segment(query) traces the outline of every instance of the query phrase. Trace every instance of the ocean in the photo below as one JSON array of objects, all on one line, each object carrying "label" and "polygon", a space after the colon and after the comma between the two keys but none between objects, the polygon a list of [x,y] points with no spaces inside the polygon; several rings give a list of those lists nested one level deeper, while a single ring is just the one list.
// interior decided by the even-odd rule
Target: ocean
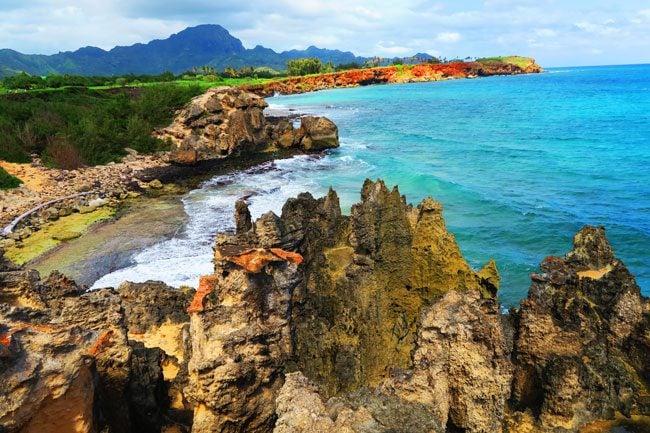
[{"label": "ocean", "polygon": [[270,210],[279,213],[285,200],[305,190],[319,197],[331,186],[338,191],[344,211],[357,202],[364,178],[383,179],[389,186],[396,185],[413,205],[429,195],[443,204],[446,222],[471,266],[478,269],[494,257],[502,279],[499,299],[505,307],[512,307],[525,297],[530,283],[529,273],[537,271],[539,263],[548,255],[563,255],[571,249],[573,236],[584,224],[604,225],[613,248],[635,276],[646,297],[650,293],[650,65],[555,68],[541,74],[351,88],[269,98],[270,108],[327,116],[339,126],[341,147],[322,156],[297,156],[209,180],[182,199],[189,217],[186,228],[176,236],[135,255],[131,266],[102,277],[93,287],[115,286],[125,279],[136,281],[155,279],[174,285],[197,285],[198,275],[211,273],[212,244],[217,231],[233,229],[234,200],[247,195],[254,218]]}]

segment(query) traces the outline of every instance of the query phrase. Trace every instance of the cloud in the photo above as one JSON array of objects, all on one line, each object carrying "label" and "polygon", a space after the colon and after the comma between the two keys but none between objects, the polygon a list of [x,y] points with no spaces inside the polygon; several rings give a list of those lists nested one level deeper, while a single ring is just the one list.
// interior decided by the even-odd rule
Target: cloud
[{"label": "cloud", "polygon": [[611,20],[607,20],[602,24],[593,23],[585,21],[575,23],[575,27],[580,30],[588,33],[595,34],[601,36],[614,36],[619,35],[624,31],[620,28],[612,26],[615,22]]},{"label": "cloud", "polygon": [[557,36],[557,32],[554,30],[546,28],[543,28],[539,29],[535,29],[534,32],[536,36],[543,38],[552,38]]},{"label": "cloud", "polygon": [[221,24],[249,48],[259,44],[279,51],[294,48],[305,48],[310,45],[348,50],[360,55],[385,57],[427,52],[445,57],[511,54],[532,55],[545,65],[599,62],[650,62],[650,40],[647,36],[650,13],[646,0],[627,0],[623,3],[604,0],[575,0],[569,3],[558,0],[469,0],[461,2],[449,0],[343,0],[277,0],[270,2],[235,0],[102,0],[71,0],[64,2],[56,0],[1,0],[0,5],[0,45],[28,53],[50,53],[92,45],[107,49],[117,45],[125,45],[168,37],[186,27],[206,23]]},{"label": "cloud", "polygon": [[438,34],[435,38],[435,41],[445,43],[452,43],[457,42],[461,40],[461,34],[457,32],[443,32]]}]

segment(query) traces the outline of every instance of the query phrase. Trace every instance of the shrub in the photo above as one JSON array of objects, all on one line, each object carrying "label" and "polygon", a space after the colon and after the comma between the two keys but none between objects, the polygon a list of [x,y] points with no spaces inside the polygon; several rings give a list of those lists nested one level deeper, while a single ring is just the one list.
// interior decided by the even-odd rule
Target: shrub
[{"label": "shrub", "polygon": [[45,152],[44,160],[48,163],[62,169],[70,170],[79,168],[85,166],[86,164],[84,160],[79,154],[76,148],[64,137],[54,137],[56,138],[51,138]]},{"label": "shrub", "polygon": [[9,174],[4,168],[0,167],[0,189],[12,189],[18,187],[22,182],[17,178]]}]

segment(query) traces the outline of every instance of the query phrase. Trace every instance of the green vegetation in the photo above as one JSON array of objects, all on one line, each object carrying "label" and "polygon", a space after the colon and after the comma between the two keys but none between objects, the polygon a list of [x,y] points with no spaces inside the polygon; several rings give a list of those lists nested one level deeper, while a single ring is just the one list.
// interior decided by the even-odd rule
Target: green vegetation
[{"label": "green vegetation", "polygon": [[95,165],[117,160],[126,154],[123,148],[128,147],[144,153],[166,149],[167,144],[150,136],[154,128],[168,124],[173,117],[174,111],[202,91],[199,86],[177,85],[169,83],[140,88],[117,89],[104,91],[81,88],[68,88],[58,91],[11,94],[0,97],[0,136],[4,137],[0,144],[0,158],[16,162],[28,162],[30,153],[40,154],[45,163],[60,168],[71,169],[88,164]]},{"label": "green vegetation", "polygon": [[287,61],[288,74],[291,76],[301,76],[313,74],[326,73],[331,72],[335,69],[331,63],[323,64],[320,59],[314,57],[309,58],[300,58]]},{"label": "green vegetation", "polygon": [[531,65],[533,62],[532,58],[517,56],[499,56],[495,57],[482,58],[475,60],[481,63],[496,63],[513,64],[523,69],[524,68]]},{"label": "green vegetation", "polygon": [[9,174],[4,168],[0,167],[0,189],[12,189],[18,187],[22,182],[17,178]]}]

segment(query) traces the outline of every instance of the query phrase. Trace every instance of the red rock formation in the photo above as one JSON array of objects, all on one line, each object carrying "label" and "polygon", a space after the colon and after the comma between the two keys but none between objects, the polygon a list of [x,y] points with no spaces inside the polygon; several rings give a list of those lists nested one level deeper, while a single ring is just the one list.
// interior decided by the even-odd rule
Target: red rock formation
[{"label": "red rock formation", "polygon": [[428,64],[404,65],[399,68],[394,66],[355,70],[300,77],[291,77],[283,80],[257,85],[242,87],[244,89],[265,97],[271,96],[276,93],[285,94],[296,94],[332,88],[362,86],[374,84],[381,84],[426,81],[436,81],[457,78],[469,78],[478,76],[499,75],[510,75],[541,72],[541,68],[535,64],[534,59],[529,59],[528,65],[497,62],[457,62],[441,64]]},{"label": "red rock formation", "polygon": [[213,275],[207,276],[201,276],[199,280],[199,287],[198,287],[190,305],[187,309],[187,313],[192,313],[199,312],[203,311],[203,302],[206,296],[212,292],[216,287],[217,281],[217,277]]},{"label": "red rock formation", "polygon": [[246,272],[253,273],[259,273],[264,267],[270,263],[283,261],[293,263],[299,265],[303,259],[300,254],[287,251],[277,248],[250,248],[235,246],[227,246],[225,247],[217,248],[215,252],[215,260],[224,260],[234,263],[243,268]]}]

